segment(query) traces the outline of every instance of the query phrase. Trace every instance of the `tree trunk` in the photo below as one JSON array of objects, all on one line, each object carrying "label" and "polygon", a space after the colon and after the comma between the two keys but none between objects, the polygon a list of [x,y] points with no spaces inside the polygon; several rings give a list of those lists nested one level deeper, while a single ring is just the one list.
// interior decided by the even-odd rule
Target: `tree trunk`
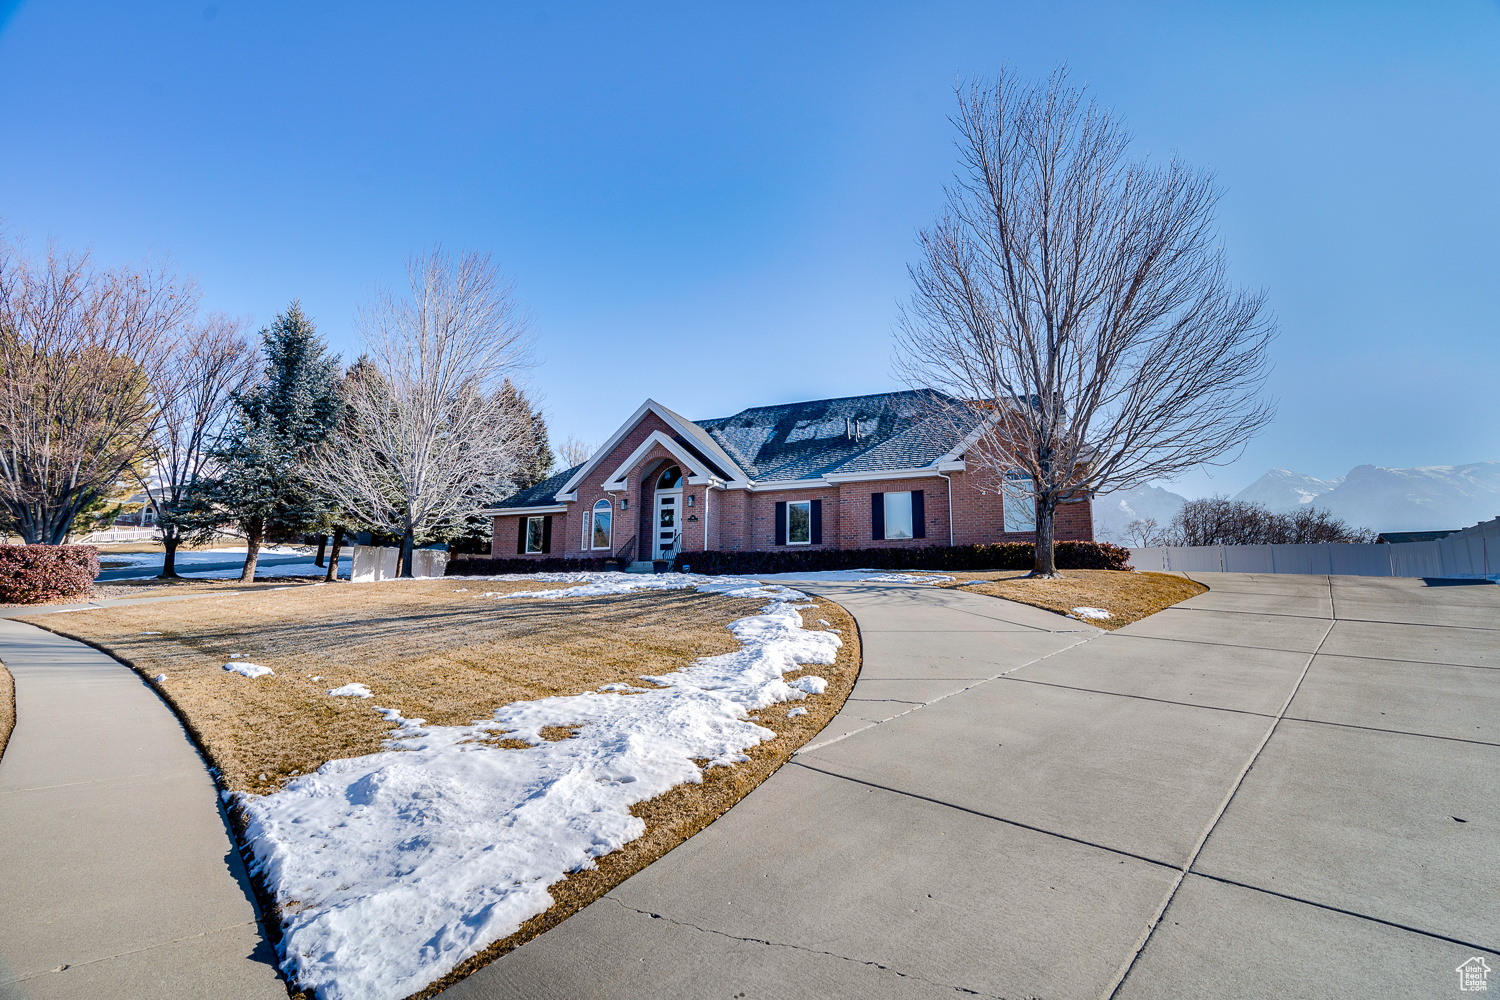
[{"label": "tree trunk", "polygon": [[338,579],[338,566],[345,530],[341,527],[337,527],[333,536],[331,551],[325,576],[325,581],[335,583]]},{"label": "tree trunk", "polygon": [[1039,495],[1036,506],[1035,562],[1030,578],[1050,579],[1062,577],[1056,568],[1054,550],[1054,525],[1057,502],[1050,497],[1043,498]]},{"label": "tree trunk", "polygon": [[176,578],[178,575],[175,569],[175,554],[180,542],[180,538],[174,534],[169,536],[165,531],[163,535],[164,557],[163,567],[160,576],[162,578]]},{"label": "tree trunk", "polygon": [[413,578],[413,569],[412,565],[414,545],[414,534],[412,529],[409,525],[405,531],[401,545],[400,566],[399,576],[403,578]]},{"label": "tree trunk", "polygon": [[315,559],[315,565],[323,568],[328,538],[327,534],[320,534],[317,553]]},{"label": "tree trunk", "polygon": [[265,530],[263,521],[257,520],[245,524],[247,540],[247,553],[243,571],[240,579],[240,583],[252,583],[254,579],[259,550],[263,539]]}]

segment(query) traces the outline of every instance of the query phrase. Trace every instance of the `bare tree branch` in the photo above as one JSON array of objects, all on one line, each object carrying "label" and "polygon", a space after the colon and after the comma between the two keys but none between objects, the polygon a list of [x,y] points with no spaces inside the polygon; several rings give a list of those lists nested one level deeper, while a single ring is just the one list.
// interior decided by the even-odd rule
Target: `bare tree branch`
[{"label": "bare tree branch", "polygon": [[915,291],[897,326],[897,368],[911,384],[937,390],[952,399],[955,423],[972,423],[976,411],[986,416],[986,433],[967,458],[991,473],[994,486],[1014,499],[1034,495],[1037,508],[1037,575],[1053,575],[1052,524],[1059,503],[1140,484],[1232,456],[1273,417],[1274,407],[1260,397],[1268,370],[1267,347],[1275,332],[1262,295],[1233,288],[1212,229],[1218,193],[1210,174],[1191,170],[1175,158],[1163,166],[1125,159],[1129,136],[1119,120],[1089,101],[1058,71],[1043,85],[1026,87],[1009,75],[960,88],[957,118],[962,167],[939,219],[919,236],[921,260],[909,268]]},{"label": "bare tree branch", "polygon": [[165,265],[109,269],[94,268],[88,254],[67,254],[50,245],[41,259],[29,259],[12,243],[0,242],[0,503],[27,543],[61,544],[79,513],[114,491],[144,457],[158,422],[162,402],[153,388],[167,364],[182,322],[193,313],[199,296],[193,282],[175,277]]},{"label": "bare tree branch", "polygon": [[515,393],[502,393],[504,382],[529,364],[529,328],[515,307],[512,291],[486,255],[466,252],[455,260],[440,250],[409,260],[410,299],[382,291],[359,315],[369,369],[359,378],[345,379],[346,423],[320,453],[308,473],[313,483],[344,507],[354,519],[403,536],[402,573],[410,576],[412,546],[437,526],[458,521],[492,502],[519,467],[520,458],[535,443],[530,413]]}]

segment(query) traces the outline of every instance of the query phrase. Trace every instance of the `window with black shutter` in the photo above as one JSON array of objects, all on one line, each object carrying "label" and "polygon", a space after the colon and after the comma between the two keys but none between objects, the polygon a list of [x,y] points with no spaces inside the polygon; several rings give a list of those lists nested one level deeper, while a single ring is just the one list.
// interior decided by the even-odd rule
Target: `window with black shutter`
[{"label": "window with black shutter", "polygon": [[911,503],[913,534],[914,538],[926,538],[925,523],[925,514],[924,491],[917,490],[911,492]]},{"label": "window with black shutter", "polygon": [[783,546],[787,544],[786,531],[787,503],[783,501],[775,503],[774,523],[774,545]]},{"label": "window with black shutter", "polygon": [[817,545],[822,543],[822,500],[814,498],[811,502],[811,544]]},{"label": "window with black shutter", "polygon": [[877,492],[872,494],[871,517],[871,534],[872,540],[885,540],[884,512],[884,493]]}]

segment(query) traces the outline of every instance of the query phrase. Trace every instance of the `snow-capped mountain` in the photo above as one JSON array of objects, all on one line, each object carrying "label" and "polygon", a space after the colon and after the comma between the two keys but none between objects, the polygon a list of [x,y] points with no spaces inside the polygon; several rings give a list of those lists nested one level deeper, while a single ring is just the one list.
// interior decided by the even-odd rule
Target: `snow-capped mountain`
[{"label": "snow-capped mountain", "polygon": [[[1458,466],[1433,466],[1391,470],[1371,465],[1359,465],[1334,484],[1308,500],[1353,526],[1373,528],[1377,531],[1406,531],[1462,528],[1500,515],[1500,462],[1491,461]],[[1263,501],[1274,510],[1290,509],[1302,500],[1289,502],[1284,494],[1282,503]],[[1240,493],[1238,499],[1260,499],[1248,495],[1275,472]]]},{"label": "snow-capped mountain", "polygon": [[[1289,511],[1307,505],[1325,509],[1354,528],[1368,527],[1378,531],[1407,531],[1463,528],[1500,515],[1500,461],[1463,465],[1390,469],[1369,465],[1359,465],[1342,478],[1325,480],[1284,469],[1272,469],[1233,497],[1263,504],[1274,511]],[[1149,486],[1097,496],[1094,502],[1094,538],[1119,544],[1133,544],[1126,532],[1127,524],[1139,518],[1151,518],[1164,528],[1186,499],[1161,487]]]},{"label": "snow-capped mountain", "polygon": [[1328,492],[1342,483],[1344,479],[1322,480],[1286,469],[1272,469],[1237,494],[1234,499],[1262,504],[1276,511],[1288,510],[1311,503],[1319,496]]},{"label": "snow-capped mountain", "polygon": [[1162,528],[1167,525],[1186,501],[1184,497],[1156,486],[1143,486],[1095,497],[1093,507],[1094,534],[1096,539],[1122,545],[1133,545],[1136,541],[1128,536],[1126,529],[1130,522],[1145,518],[1154,519]]}]

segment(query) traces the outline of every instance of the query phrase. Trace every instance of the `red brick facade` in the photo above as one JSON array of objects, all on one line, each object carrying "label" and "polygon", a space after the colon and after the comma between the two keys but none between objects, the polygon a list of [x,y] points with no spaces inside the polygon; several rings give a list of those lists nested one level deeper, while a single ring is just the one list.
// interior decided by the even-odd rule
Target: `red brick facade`
[{"label": "red brick facade", "polygon": [[[779,501],[821,500],[822,544],[791,546],[841,549],[987,543],[1034,540],[1034,532],[1004,532],[1003,498],[985,487],[984,471],[958,471],[913,477],[819,483],[783,489],[772,483],[722,487],[690,482],[696,473],[657,442],[624,475],[625,490],[606,493],[602,487],[654,431],[676,439],[678,431],[650,410],[588,472],[569,501],[550,500],[523,515],[503,514],[493,517],[493,556],[516,557],[526,515],[551,517],[549,552],[530,554],[536,558],[601,558],[618,554],[633,537],[636,541],[633,559],[649,559],[655,484],[663,469],[678,464],[683,473],[678,523],[681,552],[712,550],[753,551],[776,549],[775,513]],[[925,538],[889,540],[872,538],[872,493],[923,491]],[[1056,520],[1056,540],[1092,540],[1091,502],[1085,500],[1060,507]],[[586,534],[596,502],[610,500],[612,526],[610,546],[594,550]]]}]

